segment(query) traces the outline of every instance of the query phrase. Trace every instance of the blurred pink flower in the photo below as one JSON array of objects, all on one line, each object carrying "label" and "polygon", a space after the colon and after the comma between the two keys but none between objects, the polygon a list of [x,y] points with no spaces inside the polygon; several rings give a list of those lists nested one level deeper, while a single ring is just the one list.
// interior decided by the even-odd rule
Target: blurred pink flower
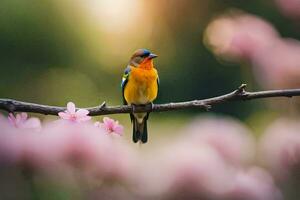
[{"label": "blurred pink flower", "polygon": [[[126,176],[128,161],[132,158],[127,148],[126,144],[119,140],[113,140],[105,134],[99,134],[99,129],[91,124],[79,124],[59,123],[57,124],[50,124],[45,127],[45,131],[42,133],[45,135],[44,140],[48,142],[41,147],[42,153],[41,158],[45,154],[49,154],[55,161],[66,163],[73,167],[78,167],[84,170],[84,173],[89,173],[100,178],[107,177],[112,179],[117,177]],[[54,148],[53,152],[48,152]]]},{"label": "blurred pink flower", "polygon": [[[70,123],[64,119],[44,124],[41,132],[34,132],[30,129],[16,129],[9,124],[8,120],[0,115],[0,160],[1,166],[8,164],[12,166],[25,167],[33,172],[63,183],[79,183],[90,183],[101,184],[99,195],[113,190],[101,190],[107,187],[114,187],[114,182],[118,186],[114,192],[119,192],[142,199],[197,199],[201,198],[208,199],[256,199],[277,200],[278,191],[268,173],[258,168],[252,168],[246,171],[240,169],[245,167],[237,164],[238,161],[244,162],[240,157],[248,154],[237,154],[238,151],[247,151],[248,139],[239,136],[245,130],[234,123],[219,119],[206,122],[201,125],[204,132],[202,137],[198,128],[190,129],[196,131],[189,136],[184,131],[184,136],[190,138],[185,140],[181,137],[171,143],[165,143],[159,148],[153,148],[147,153],[128,144],[126,140],[114,139],[104,129],[100,129],[89,123]],[[225,136],[206,133],[210,131],[229,135]],[[218,126],[214,130],[211,126]],[[222,132],[224,128],[228,129]]]},{"label": "blurred pink flower", "polygon": [[99,134],[99,129],[91,124],[87,123],[80,123],[72,124],[61,120],[48,123],[45,123],[41,132],[33,132],[28,129],[15,129],[7,124],[0,118],[0,125],[2,129],[0,133],[0,163],[29,168],[34,172],[43,172],[43,174],[52,176],[62,180],[67,176],[73,176],[71,172],[75,170],[82,169],[76,173],[83,173],[82,177],[93,177],[93,179],[106,179],[113,180],[117,179],[123,181],[127,176],[131,163],[134,163],[134,157],[126,143],[122,140],[115,140],[108,136],[103,129],[103,134]]},{"label": "blurred pink flower", "polygon": [[260,151],[261,159],[274,173],[278,178],[283,179],[288,177],[292,174],[294,169],[299,169],[300,165],[300,134],[299,136],[300,125],[299,120],[296,120],[281,118],[270,124],[260,142]]},{"label": "blurred pink flower", "polygon": [[117,133],[115,134],[122,135],[123,133],[123,126],[119,124],[119,122],[112,119],[108,117],[104,117],[103,119],[103,123],[99,122],[98,121],[93,124],[97,127],[103,128],[107,133]]},{"label": "blurred pink flower", "polygon": [[223,194],[227,191],[229,184],[234,172],[234,168],[224,161],[224,160],[214,148],[206,144],[200,146],[179,141],[172,144],[165,144],[165,148],[152,149],[148,155],[143,155],[135,169],[134,177],[138,180],[134,186],[136,192],[145,195],[149,195],[150,199],[158,196],[167,197],[164,199],[219,199],[217,198],[212,198]]},{"label": "blurred pink flower", "polygon": [[[252,65],[255,78],[262,86],[268,89],[297,88],[300,86],[300,42],[296,40],[281,38],[278,33],[271,24],[258,17],[253,15],[235,12],[235,13],[221,16],[210,23],[206,29],[204,41],[208,47],[212,50],[215,55],[229,61],[246,61]],[[277,0],[282,4],[288,7],[294,5],[293,9],[298,9],[298,15],[300,16],[300,0]]]},{"label": "blurred pink flower", "polygon": [[251,60],[254,55],[259,53],[260,50],[265,48],[272,44],[274,40],[278,39],[278,32],[274,29],[272,25],[264,20],[254,15],[246,14],[239,12],[233,12],[228,15],[224,15],[216,19],[209,24],[205,32],[204,42],[213,52],[216,55],[226,60],[233,61]]},{"label": "blurred pink flower", "polygon": [[298,88],[300,85],[300,42],[296,40],[290,39],[281,39],[274,42],[272,46],[261,51],[261,54],[257,54],[254,58],[252,62],[253,66],[254,74],[259,83],[264,87],[269,89],[292,88]]},{"label": "blurred pink flower", "polygon": [[37,118],[28,118],[28,117],[27,113],[21,112],[23,113],[18,114],[17,113],[15,117],[12,113],[9,113],[8,118],[10,124],[17,128],[34,129],[39,129],[41,128],[41,124],[39,119]]},{"label": "blurred pink flower", "polygon": [[180,192],[184,192],[186,194],[191,194],[214,198],[220,196],[226,191],[233,173],[235,172],[232,167],[226,163],[224,159],[219,155],[217,151],[210,146],[204,145],[200,147],[186,144],[182,145],[178,144],[175,148],[170,148],[170,153],[165,159],[169,162],[167,165],[168,167],[166,172],[163,172],[171,177],[171,181],[168,193],[171,194],[180,194]]},{"label": "blurred pink flower", "polygon": [[246,126],[240,122],[236,120],[229,118],[205,117],[196,119],[187,126],[183,131],[187,134],[184,136],[188,143],[195,143],[200,146],[204,143],[210,145],[219,152],[218,153],[224,157],[226,161],[236,165],[243,165],[248,164],[254,160],[255,152],[255,141],[250,130]]},{"label": "blurred pink flower", "polygon": [[300,1],[298,0],[275,0],[281,12],[285,15],[292,18],[299,19],[300,17]]},{"label": "blurred pink flower", "polygon": [[228,199],[233,200],[241,200],[239,199],[248,200],[279,200],[283,199],[282,195],[276,186],[270,174],[265,170],[261,168],[257,167],[252,167],[247,170],[238,170],[233,180],[232,188],[228,191],[227,195],[226,195]]},{"label": "blurred pink flower", "polygon": [[281,199],[281,194],[279,190],[276,186],[270,174],[266,171],[258,167],[251,167],[247,166],[245,171],[243,167],[233,165],[225,160],[219,151],[212,146],[204,143],[200,145],[193,143],[180,140],[172,144],[165,144],[165,148],[159,148],[149,151],[149,154],[143,155],[143,159],[139,159],[132,177],[136,179],[133,186],[134,192],[152,199],[156,197],[162,197],[159,199],[205,199],[252,200],[277,200]]},{"label": "blurred pink flower", "polygon": [[89,116],[88,117],[89,111],[85,109],[80,109],[76,111],[76,108],[74,103],[73,102],[69,102],[67,105],[67,110],[63,112],[59,112],[58,115],[62,118],[60,119],[68,120],[74,122],[83,122],[88,121],[92,118]]}]

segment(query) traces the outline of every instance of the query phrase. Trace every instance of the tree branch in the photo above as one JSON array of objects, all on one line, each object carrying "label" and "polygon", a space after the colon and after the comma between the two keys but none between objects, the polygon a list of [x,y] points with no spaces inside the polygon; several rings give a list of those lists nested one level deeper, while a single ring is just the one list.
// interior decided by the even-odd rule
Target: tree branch
[{"label": "tree branch", "polygon": [[[211,98],[201,100],[197,100],[182,102],[173,103],[159,104],[140,106],[136,106],[134,111],[137,113],[142,112],[158,112],[178,110],[196,108],[209,110],[211,106],[223,103],[223,102],[247,100],[266,98],[279,97],[287,97],[300,96],[300,89],[273,90],[253,92],[247,92],[245,89],[247,84],[242,84],[239,88],[230,93],[223,95]],[[0,99],[0,109],[4,110],[8,112],[28,112],[44,114],[49,115],[56,115],[61,112],[67,109],[64,107],[60,107],[44,105],[37,104],[24,102],[19,101],[10,99]],[[94,116],[111,114],[130,113],[134,112],[132,106],[127,105],[119,106],[106,106],[105,101],[101,105],[94,107],[86,108],[89,112],[89,116]]]}]

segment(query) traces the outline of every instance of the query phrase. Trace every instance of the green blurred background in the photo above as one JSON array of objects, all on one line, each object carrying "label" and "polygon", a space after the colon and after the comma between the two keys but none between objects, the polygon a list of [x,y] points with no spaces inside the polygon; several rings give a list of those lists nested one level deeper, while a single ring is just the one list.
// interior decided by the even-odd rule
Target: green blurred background
[{"label": "green blurred background", "polygon": [[[130,0],[0,0],[0,97],[60,106],[65,106],[68,101],[73,101],[78,107],[86,107],[99,105],[102,101],[106,101],[108,105],[117,105],[122,103],[120,82],[123,71],[133,51],[139,48],[147,48],[160,56],[154,61],[159,72],[161,83],[159,97],[157,103],[182,101],[187,100],[206,98],[225,93],[234,89],[242,83],[248,83],[250,90],[260,89],[253,80],[251,70],[245,66],[219,62],[203,44],[203,34],[206,27],[213,18],[232,8],[255,14],[271,22],[283,36],[300,39],[300,32],[293,22],[280,14],[273,1],[263,0],[254,0],[250,1],[240,0],[155,0],[149,1]],[[263,118],[273,111],[260,101],[229,103],[213,107],[212,113],[230,115],[250,123],[253,116],[258,116],[263,112]],[[195,110],[161,113],[153,113],[150,122],[150,128],[151,134],[156,135],[176,129],[201,111]],[[126,133],[131,132],[129,117],[124,115],[115,115],[114,117],[126,126]],[[154,131],[155,127],[161,131]]]}]

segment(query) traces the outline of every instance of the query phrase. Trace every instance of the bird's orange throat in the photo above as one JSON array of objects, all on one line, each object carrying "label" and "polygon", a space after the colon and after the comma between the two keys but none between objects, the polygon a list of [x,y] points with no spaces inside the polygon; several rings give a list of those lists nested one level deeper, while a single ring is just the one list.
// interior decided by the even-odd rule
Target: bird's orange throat
[{"label": "bird's orange throat", "polygon": [[152,59],[146,59],[146,60],[142,62],[139,66],[139,68],[146,69],[146,70],[150,70],[154,68],[153,61]]}]

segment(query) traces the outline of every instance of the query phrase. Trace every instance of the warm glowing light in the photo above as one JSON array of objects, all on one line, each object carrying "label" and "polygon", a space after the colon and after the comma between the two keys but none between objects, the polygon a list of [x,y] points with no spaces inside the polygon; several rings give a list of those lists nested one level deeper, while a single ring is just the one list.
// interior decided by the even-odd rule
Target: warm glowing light
[{"label": "warm glowing light", "polygon": [[140,5],[138,0],[88,0],[84,2],[88,4],[88,12],[91,14],[95,21],[98,21],[104,30],[109,32],[114,31],[114,32],[119,31],[123,31],[121,30],[127,29],[137,21],[140,13]]}]

